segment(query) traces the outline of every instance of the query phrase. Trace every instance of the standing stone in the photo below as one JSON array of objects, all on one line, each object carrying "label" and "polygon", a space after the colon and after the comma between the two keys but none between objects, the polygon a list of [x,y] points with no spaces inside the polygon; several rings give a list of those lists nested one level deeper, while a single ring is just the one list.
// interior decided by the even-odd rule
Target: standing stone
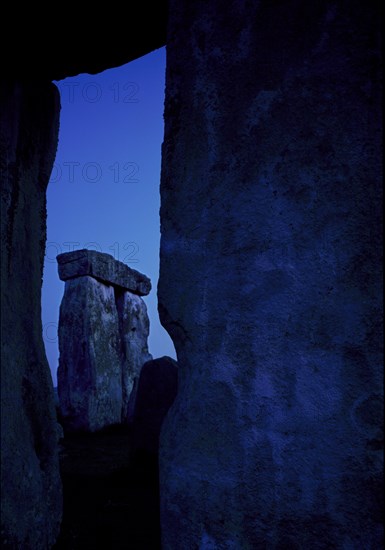
[{"label": "standing stone", "polygon": [[51,83],[26,82],[6,83],[3,78],[0,88],[1,226],[1,383],[1,548],[47,549],[52,547],[59,533],[62,511],[62,489],[59,470],[55,406],[52,380],[42,338],[41,303],[41,286],[46,233],[46,189],[56,153],[60,107],[58,89]]},{"label": "standing stone", "polygon": [[132,412],[135,406],[135,400],[139,375],[143,365],[153,357],[148,353],[149,320],[146,305],[141,297],[134,294],[128,291],[116,292],[116,302],[118,314],[122,357],[122,421],[132,422]]},{"label": "standing stone", "polygon": [[164,143],[162,148],[160,277],[158,291],[161,320],[173,339],[178,356],[179,380],[177,397],[163,424],[160,449],[160,484],[163,548],[168,550],[191,549],[239,550],[270,549],[373,549],[382,548],[382,416],[383,372],[381,317],[382,303],[381,188],[380,18],[376,2],[340,1],[179,2],[169,1]]},{"label": "standing stone", "polygon": [[169,357],[165,356],[146,362],[141,370],[133,418],[133,445],[136,450],[145,451],[150,453],[157,454],[159,450],[159,436],[164,419],[175,399],[177,391],[178,377],[178,365],[176,361]]},{"label": "standing stone", "polygon": [[58,374],[58,388],[60,407],[60,414],[65,428],[70,431],[84,430],[94,431],[110,425],[119,424],[121,420],[122,401],[121,364],[118,317],[115,302],[114,287],[106,285],[88,276],[67,280],[60,309],[59,330],[59,346],[60,352]]},{"label": "standing stone", "polygon": [[62,422],[68,431],[86,430],[94,431],[110,425],[130,422],[132,418],[132,410],[135,404],[136,384],[143,364],[153,357],[148,352],[149,321],[146,306],[141,296],[149,293],[152,284],[146,276],[116,260],[111,255],[87,250],[58,255],[59,277],[66,282],[65,291],[60,310],[59,331],[60,356],[58,374],[58,389]]}]

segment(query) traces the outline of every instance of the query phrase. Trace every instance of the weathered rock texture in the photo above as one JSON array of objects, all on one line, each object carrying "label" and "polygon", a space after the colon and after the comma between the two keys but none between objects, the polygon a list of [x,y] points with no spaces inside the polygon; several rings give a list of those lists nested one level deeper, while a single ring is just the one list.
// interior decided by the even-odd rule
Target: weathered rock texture
[{"label": "weathered rock texture", "polygon": [[41,289],[45,236],[46,206],[45,192],[54,159],[57,143],[59,115],[59,97],[55,85],[31,82],[11,85],[1,84],[0,148],[1,166],[1,339],[2,346],[1,367],[1,547],[39,549],[51,548],[56,539],[60,527],[62,499],[57,448],[56,419],[52,381],[42,339],[41,306]]},{"label": "weathered rock texture", "polygon": [[146,306],[141,297],[125,289],[131,288],[142,294],[145,288],[149,290],[152,284],[144,275],[117,261],[110,255],[92,251],[83,250],[58,256],[59,277],[67,282],[60,310],[59,329],[59,344],[60,352],[58,374],[58,389],[61,421],[67,431],[95,431],[105,427],[130,421],[129,405],[135,401],[136,382],[143,364],[151,358],[147,345],[149,323]]},{"label": "weathered rock texture", "polygon": [[57,257],[59,276],[61,280],[65,281],[77,277],[89,275],[101,281],[130,291],[141,296],[148,295],[151,289],[151,284],[150,279],[141,273],[129,267],[122,262],[113,259],[111,255],[91,250],[83,249],[67,253],[61,254]]},{"label": "weathered rock texture", "polygon": [[[381,389],[378,347],[382,306],[379,300],[379,223],[380,192],[376,184],[380,151],[377,69],[379,12],[376,2],[341,1],[288,2],[171,2],[169,6],[168,61],[162,187],[162,243],[159,294],[161,316],[177,347],[179,362],[179,395],[165,422],[161,461],[162,527],[165,548],[381,548],[379,501],[382,493],[378,421]],[[56,148],[58,109],[57,93],[48,81],[80,72],[95,72],[139,56],[164,43],[165,6],[159,2],[159,34],[146,24],[149,6],[141,3],[140,18],[132,5],[130,20],[144,32],[126,33],[127,21],[111,12],[107,26],[113,24],[117,40],[107,44],[94,38],[98,25],[74,17],[70,9],[62,28],[71,34],[53,65],[45,54],[49,39],[45,17],[32,19],[26,11],[22,31],[19,13],[6,18],[28,46],[7,57],[6,72],[20,77],[41,75],[42,81],[2,87],[1,155],[2,168],[2,434],[2,545],[17,548],[49,548],[57,532],[61,506],[51,385],[41,337],[40,292],[45,236],[45,189]],[[105,23],[105,7],[92,15]]]},{"label": "weathered rock texture", "polygon": [[59,330],[59,346],[60,352],[58,374],[58,388],[60,407],[60,415],[67,430],[84,430],[95,431],[109,425],[121,423],[122,401],[122,369],[120,351],[119,326],[113,287],[101,283],[90,277],[86,276],[67,281],[60,309]]},{"label": "weathered rock texture", "polygon": [[373,549],[381,547],[382,400],[380,238],[380,159],[378,61],[378,15],[375,2],[310,2],[171,2],[167,51],[167,75],[161,193],[161,265],[158,291],[160,315],[176,346],[179,368],[179,393],[163,424],[160,454],[161,517],[164,548],[238,549],[325,548]]},{"label": "weathered rock texture", "polygon": [[144,451],[155,454],[159,452],[159,437],[162,424],[167,413],[175,399],[177,391],[178,377],[178,369],[177,362],[169,357],[165,356],[145,363],[141,371],[138,386],[136,401],[133,417],[133,444],[136,451]]},{"label": "weathered rock texture", "polygon": [[135,295],[127,291],[116,291],[116,305],[118,313],[121,351],[123,359],[122,382],[122,399],[123,403],[122,418],[132,423],[139,377],[143,365],[152,358],[148,350],[149,322],[146,305],[140,296]]},{"label": "weathered rock texture", "polygon": [[[1,84],[1,247],[1,321],[2,325],[1,388],[1,545],[15,548],[49,548],[58,534],[61,511],[61,488],[58,465],[52,383],[43,345],[41,331],[41,284],[46,235],[46,189],[56,152],[59,114],[59,93],[51,81],[85,72],[96,73],[144,55],[165,44],[167,13],[166,1],[161,0],[149,9],[148,4],[142,3],[130,6],[130,20],[141,32],[127,34],[127,20],[116,16],[115,10],[93,8],[91,21],[89,14],[73,16],[72,10],[63,11],[59,20],[55,18],[55,34],[69,38],[55,43],[55,60],[46,55],[47,45],[52,43],[52,33],[47,23],[48,11],[43,18],[36,9],[25,6],[21,19],[20,7],[9,3],[3,6],[2,14],[10,35],[22,37],[26,47],[14,48],[10,54],[10,45],[5,33],[1,33],[3,57]],[[110,43],[99,41],[97,29],[102,26],[113,28],[115,39]],[[158,25],[148,24],[149,12]]]}]

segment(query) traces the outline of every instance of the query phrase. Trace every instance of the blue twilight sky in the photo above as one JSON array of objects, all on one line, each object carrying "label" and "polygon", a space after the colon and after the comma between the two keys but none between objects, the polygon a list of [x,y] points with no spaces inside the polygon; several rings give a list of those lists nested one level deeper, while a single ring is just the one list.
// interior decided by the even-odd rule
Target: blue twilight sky
[{"label": "blue twilight sky", "polygon": [[158,318],[156,289],[159,271],[159,251],[160,229],[159,215],[160,199],[159,192],[165,80],[165,47],[150,54],[121,67],[105,71],[97,75],[84,74],[56,82],[61,94],[61,112],[58,150],[47,194],[47,242],[42,294],[43,337],[55,387],[58,362],[58,348],[57,329],[60,303],[64,292],[64,283],[58,279],[56,257],[58,253],[84,248],[90,248],[108,253],[150,277],[153,287],[149,296],[144,298],[147,305],[150,319],[149,350],[155,358],[164,355],[176,356],[170,337],[161,326]]}]

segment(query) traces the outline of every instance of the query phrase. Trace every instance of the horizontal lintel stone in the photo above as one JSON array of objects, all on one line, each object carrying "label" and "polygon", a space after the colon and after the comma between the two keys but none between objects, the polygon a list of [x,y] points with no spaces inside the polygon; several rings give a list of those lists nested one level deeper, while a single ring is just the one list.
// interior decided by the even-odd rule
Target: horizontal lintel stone
[{"label": "horizontal lintel stone", "polygon": [[78,277],[85,276],[90,276],[105,283],[120,287],[140,296],[148,295],[151,289],[151,282],[149,278],[143,274],[129,267],[122,262],[114,259],[112,255],[95,251],[93,250],[83,249],[61,254],[57,256],[59,278],[64,281]]}]

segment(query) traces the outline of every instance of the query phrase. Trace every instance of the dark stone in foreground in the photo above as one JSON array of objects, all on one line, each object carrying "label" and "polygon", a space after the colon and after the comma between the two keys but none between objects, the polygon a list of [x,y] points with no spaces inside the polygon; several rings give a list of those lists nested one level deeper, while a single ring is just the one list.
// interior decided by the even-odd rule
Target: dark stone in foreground
[{"label": "dark stone in foreground", "polygon": [[184,2],[169,0],[164,142],[162,146],[160,275],[158,290],[160,319],[172,337],[178,357],[179,378],[178,395],[163,424],[160,441],[160,474],[162,541],[165,550],[345,549],[354,550],[383,548],[381,499],[383,486],[382,419],[383,369],[382,341],[381,140],[379,16],[373,2],[339,1]]},{"label": "dark stone in foreground", "polygon": [[[92,24],[90,24],[90,14],[79,10],[74,19],[72,10],[63,10],[59,19],[55,19],[55,28],[58,34],[63,36],[70,32],[70,39],[62,46],[55,46],[54,58],[47,55],[47,44],[51,43],[52,37],[47,20],[38,16],[32,6],[25,8],[23,20],[20,16],[20,8],[18,4],[9,3],[4,7],[3,20],[7,20],[7,27],[12,35],[19,34],[28,46],[14,51],[10,56],[3,55],[2,76],[7,73],[17,78],[23,77],[48,82],[84,73],[94,74],[124,64],[141,57],[165,45],[166,41],[167,13],[167,0],[159,0],[155,3],[140,2],[130,3],[130,21],[134,21],[138,33],[127,33],[126,17],[117,17],[115,10],[94,4],[92,11]],[[107,40],[100,44],[98,30],[101,25],[114,29],[114,38],[112,45]],[[2,51],[6,51],[8,44],[4,35]],[[149,24],[149,15],[156,24]],[[53,22],[53,15],[46,13],[49,18]]]},{"label": "dark stone in foreground", "polygon": [[144,453],[135,460],[132,455],[132,434],[128,428],[109,428],[92,434],[77,434],[67,435],[61,443],[60,459],[64,493],[64,513],[61,533],[55,550],[82,550],[88,548],[112,548],[116,550],[131,548],[137,550],[160,550],[159,499],[157,457]]},{"label": "dark stone in foreground", "polygon": [[[162,234],[159,298],[162,321],[173,338],[179,356],[179,393],[163,425],[161,439],[162,532],[165,550],[196,549],[373,549],[382,548],[382,393],[383,389],[381,239],[381,156],[379,58],[381,54],[378,2],[324,0],[316,2],[178,2],[170,0],[162,180],[161,224]],[[56,144],[58,103],[53,108],[51,85],[26,83],[27,69],[49,80],[81,72],[110,67],[113,59],[137,56],[153,31],[132,13],[141,41],[114,28],[118,42],[106,49],[106,41],[94,40],[96,25],[84,25],[67,10],[72,32],[63,49],[64,65],[57,59],[50,71],[51,59],[44,55],[47,45],[46,20],[42,17],[39,28],[24,16],[28,48],[21,49],[23,64],[5,55],[25,83],[15,87],[12,101],[5,100],[6,129],[2,195],[2,409],[2,542],[10,548],[48,548],[58,528],[60,483],[55,456],[52,389],[41,339],[40,295],[45,235],[45,190]],[[87,525],[93,539],[89,547],[117,548],[108,532],[104,541],[98,531],[107,511],[117,516],[107,497],[98,516],[78,498],[79,479],[73,479],[73,504],[91,520]],[[124,536],[132,543],[130,525],[123,526]],[[108,483],[92,493],[96,500],[108,487]],[[119,508],[123,517],[135,521],[125,507]],[[94,479],[82,479],[95,490]],[[18,27],[22,18],[8,17]]]},{"label": "dark stone in foreground", "polygon": [[1,548],[48,549],[55,541],[60,527],[62,504],[61,484],[58,459],[56,419],[52,381],[42,339],[41,296],[45,236],[46,202],[45,192],[55,155],[59,121],[59,95],[53,84],[35,84],[1,85],[0,93],[1,223],[1,413],[1,515]]},{"label": "dark stone in foreground", "polygon": [[143,367],[140,375],[136,399],[133,422],[134,438],[134,445],[136,450],[144,450],[153,453],[157,453],[159,446],[159,437],[163,421],[176,396],[178,380],[178,365],[176,361],[169,357],[165,356],[160,358],[146,362]]},{"label": "dark stone in foreground", "polygon": [[124,263],[114,259],[112,255],[91,250],[83,249],[75,251],[57,255],[59,278],[64,281],[77,277],[86,276],[91,276],[105,283],[120,287],[140,296],[148,295],[151,289],[151,280],[143,274],[129,267]]}]

